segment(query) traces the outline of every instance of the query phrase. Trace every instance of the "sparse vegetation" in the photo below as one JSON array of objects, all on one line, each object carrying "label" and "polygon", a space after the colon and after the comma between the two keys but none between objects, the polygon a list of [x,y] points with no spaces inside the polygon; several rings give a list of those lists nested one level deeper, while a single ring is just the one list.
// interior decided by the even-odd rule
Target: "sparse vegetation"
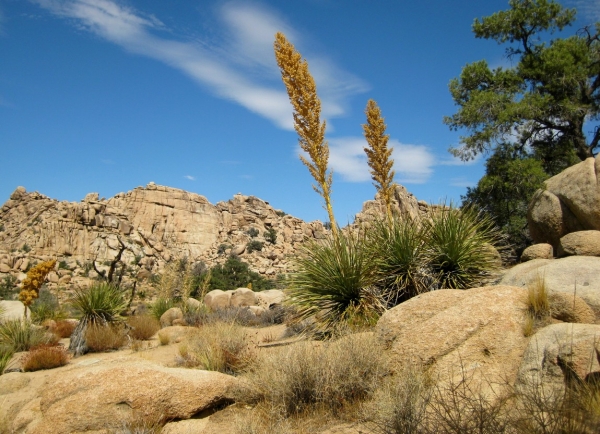
[{"label": "sparse vegetation", "polygon": [[24,316],[26,317],[27,309],[39,295],[39,291],[43,284],[47,276],[54,268],[56,264],[56,260],[52,260],[43,262],[33,267],[27,272],[27,276],[22,284],[22,288],[19,295],[19,299],[25,306]]},{"label": "sparse vegetation", "polygon": [[92,352],[103,352],[117,350],[123,347],[127,341],[127,337],[122,324],[113,324],[109,323],[105,324],[93,323],[85,329],[85,341],[88,350]]},{"label": "sparse vegetation", "polygon": [[39,290],[39,295],[30,307],[31,315],[31,319],[35,324],[40,324],[49,319],[55,320],[64,318],[66,314],[60,307],[58,303],[58,298],[45,288],[43,287]]},{"label": "sparse vegetation", "polygon": [[65,365],[68,363],[69,357],[68,353],[65,348],[65,347],[57,345],[41,345],[29,351],[27,355],[24,357],[23,364],[23,371],[28,372],[46,369],[51,369]]},{"label": "sparse vegetation", "polygon": [[539,326],[546,323],[551,314],[551,306],[549,296],[544,277],[541,275],[537,275],[527,286],[527,291],[526,309],[523,330],[524,336],[531,336]]},{"label": "sparse vegetation", "polygon": [[57,320],[56,323],[56,327],[53,332],[60,338],[69,338],[72,334],[75,329],[77,324],[75,321],[63,320]]},{"label": "sparse vegetation", "polygon": [[150,310],[151,316],[155,318],[156,320],[160,320],[160,317],[169,309],[175,306],[175,302],[171,299],[159,297],[150,305]]},{"label": "sparse vegetation", "polygon": [[17,279],[16,277],[10,274],[6,274],[0,283],[0,299],[12,300],[18,289],[16,285]]},{"label": "sparse vegetation", "polygon": [[12,319],[2,322],[0,325],[0,346],[4,346],[9,347],[12,352],[28,351],[31,348],[46,343],[50,340],[42,329],[35,326],[27,320]]},{"label": "sparse vegetation", "polygon": [[246,234],[252,238],[254,238],[258,236],[259,235],[259,231],[257,228],[251,227],[246,232]]},{"label": "sparse vegetation", "polygon": [[251,253],[255,251],[262,251],[264,245],[261,241],[253,240],[248,243],[246,247],[246,252]]},{"label": "sparse vegetation", "polygon": [[160,324],[158,320],[154,317],[149,315],[135,315],[127,318],[127,322],[131,328],[128,333],[132,339],[139,340],[147,340],[157,333],[160,328]]},{"label": "sparse vegetation", "polygon": [[275,244],[277,239],[277,231],[273,228],[271,227],[267,229],[268,230],[264,233],[264,237],[266,241],[272,244]]}]

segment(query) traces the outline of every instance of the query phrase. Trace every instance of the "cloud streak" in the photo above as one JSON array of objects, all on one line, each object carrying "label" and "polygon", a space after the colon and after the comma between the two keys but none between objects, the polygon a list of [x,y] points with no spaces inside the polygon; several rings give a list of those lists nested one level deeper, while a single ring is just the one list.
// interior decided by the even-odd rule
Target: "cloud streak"
[{"label": "cloud streak", "polygon": [[[353,182],[365,182],[371,180],[367,159],[363,149],[367,145],[363,137],[347,137],[329,139],[330,151],[330,165],[335,173],[341,176],[344,181]],[[435,157],[427,146],[402,143],[393,139],[387,143],[393,149],[392,154],[397,182],[408,184],[421,184],[427,182],[433,173],[433,168],[436,163]]]},{"label": "cloud streak", "polygon": [[193,176],[189,175],[184,175],[184,179],[185,178],[191,181],[195,181],[197,179]]},{"label": "cloud streak", "polygon": [[[129,52],[155,59],[183,72],[216,96],[232,101],[269,120],[280,128],[292,130],[293,126],[290,103],[281,83],[272,50],[275,31],[282,30],[291,38],[299,39],[296,32],[281,18],[266,8],[239,2],[226,3],[217,10],[217,17],[223,24],[223,37],[215,44],[209,44],[203,41],[181,41],[167,37],[165,25],[156,17],[144,14],[113,0],[31,0],[55,15],[72,21],[75,25],[121,47]],[[326,59],[315,57],[311,62],[311,69],[314,61],[313,73],[322,93],[323,117],[341,116],[345,113],[348,97],[367,90],[367,85],[361,80],[335,66]]]}]

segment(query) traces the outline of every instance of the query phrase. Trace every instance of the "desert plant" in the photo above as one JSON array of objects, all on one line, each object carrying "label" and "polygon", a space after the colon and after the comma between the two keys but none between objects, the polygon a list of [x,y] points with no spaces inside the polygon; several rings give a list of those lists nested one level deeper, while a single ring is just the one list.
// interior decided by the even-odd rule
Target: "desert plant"
[{"label": "desert plant", "polygon": [[45,343],[47,343],[48,339],[42,329],[35,326],[27,320],[11,319],[0,324],[0,346],[7,346],[14,352],[27,351],[32,347]]},{"label": "desert plant", "polygon": [[41,263],[33,267],[27,272],[27,276],[23,281],[21,291],[19,295],[19,300],[24,303],[25,308],[24,317],[26,317],[28,308],[39,295],[39,291],[43,284],[47,276],[54,268],[56,264],[56,260],[49,260]]},{"label": "desert plant", "polygon": [[158,320],[154,317],[149,315],[135,315],[127,318],[127,322],[131,328],[128,333],[132,339],[141,340],[148,340],[157,333],[160,328],[160,324]]},{"label": "desert plant", "polygon": [[528,294],[526,303],[527,309],[530,315],[537,319],[542,319],[551,315],[551,310],[548,290],[546,286],[545,280],[542,275],[538,275],[527,285]]},{"label": "desert plant", "polygon": [[388,148],[387,143],[390,136],[385,134],[386,126],[379,107],[374,100],[369,100],[366,107],[365,111],[367,119],[367,123],[363,125],[364,135],[368,145],[364,150],[367,156],[371,174],[374,184],[386,207],[386,214],[390,220],[392,217],[392,203],[394,188],[393,180],[395,173],[392,169],[394,162],[391,158],[392,149]]},{"label": "desert plant", "polygon": [[13,299],[17,288],[16,284],[17,282],[17,278],[10,274],[6,274],[0,283],[0,299]]},{"label": "desert plant", "polygon": [[371,338],[363,334],[345,336],[337,341],[330,341],[317,346],[310,342],[302,342],[290,347],[284,347],[275,351],[262,353],[245,375],[245,382],[238,392],[238,401],[269,406],[279,409],[284,416],[296,415],[311,409],[321,408],[335,414],[346,406],[359,402],[372,394],[381,377],[386,371],[383,357]]},{"label": "desert plant", "polygon": [[29,351],[27,355],[24,357],[23,364],[23,371],[28,372],[46,369],[51,369],[65,365],[68,363],[69,357],[68,353],[63,346],[51,345],[41,345]]},{"label": "desert plant", "polygon": [[180,353],[181,363],[189,367],[198,367],[202,369],[232,374],[239,372],[249,364],[256,355],[250,348],[247,335],[241,327],[234,324],[220,323],[214,323],[203,326],[194,335],[189,337],[187,342],[180,346]]},{"label": "desert plant", "polygon": [[381,312],[383,308],[381,296],[373,286],[376,281],[377,273],[376,263],[365,245],[365,240],[363,234],[339,231],[338,236],[331,236],[321,241],[311,241],[304,245],[299,256],[293,260],[297,271],[290,278],[289,301],[297,310],[296,318],[300,321],[310,318],[316,319],[316,327],[322,331],[331,331],[337,323],[346,321],[351,317],[358,315],[368,318]]},{"label": "desert plant", "polygon": [[164,298],[158,297],[150,306],[150,312],[151,316],[155,318],[156,320],[160,320],[160,317],[169,309],[175,306],[177,304],[171,299]]},{"label": "desert plant", "polygon": [[274,228],[271,227],[264,233],[264,237],[266,241],[272,244],[275,244],[277,239],[277,232]]},{"label": "desert plant", "polygon": [[64,318],[66,314],[60,307],[58,302],[58,298],[48,290],[42,287],[39,292],[39,297],[30,305],[31,318],[34,323],[40,324],[46,320],[50,319],[54,320]]},{"label": "desert plant", "polygon": [[250,253],[254,251],[262,251],[264,244],[261,242],[256,240],[252,240],[247,244],[246,249],[247,252]]},{"label": "desert plant", "polygon": [[76,327],[77,323],[72,321],[64,320],[58,320],[55,327],[54,332],[59,338],[69,338],[72,334]]},{"label": "desert plant", "polygon": [[224,264],[218,264],[210,269],[210,277],[207,290],[217,289],[226,290],[244,287],[250,282],[252,282],[254,291],[259,291],[273,288],[275,283],[268,279],[263,277],[259,274],[250,270],[249,265],[236,257],[230,256]]},{"label": "desert plant", "polygon": [[86,335],[86,331],[88,327],[93,325],[104,326],[113,322],[118,319],[120,314],[125,308],[127,304],[120,289],[109,283],[103,282],[99,282],[86,289],[76,289],[72,298],[71,303],[73,307],[82,313],[82,317],[71,337],[69,350],[73,351],[76,356],[87,352]]},{"label": "desert plant", "polygon": [[426,291],[430,290],[433,283],[432,271],[428,264],[426,255],[427,227],[409,216],[405,215],[386,219],[375,220],[368,232],[367,243],[371,256],[377,260],[377,285],[381,287],[388,307],[394,306],[400,302]]},{"label": "desert plant", "polygon": [[254,238],[258,236],[259,235],[259,231],[257,228],[251,227],[246,232],[246,234],[252,238]]},{"label": "desert plant", "polygon": [[326,122],[320,122],[321,103],[316,91],[316,86],[313,78],[309,71],[307,61],[302,58],[293,45],[288,41],[283,33],[279,32],[275,36],[274,50],[276,59],[294,111],[294,127],[299,137],[300,148],[309,156],[310,161],[300,154],[301,161],[307,166],[317,185],[313,185],[314,190],[323,198],[325,207],[329,217],[334,234],[337,230],[331,200],[332,171],[328,171],[329,147],[324,138]]},{"label": "desert plant", "polygon": [[500,245],[502,238],[489,217],[469,207],[458,209],[451,204],[448,206],[440,206],[433,209],[424,223],[427,227],[427,261],[431,267],[439,288],[466,289],[483,283],[493,272],[501,267],[501,260],[495,247]]},{"label": "desert plant", "polygon": [[127,337],[122,324],[118,324],[110,323],[106,324],[94,323],[87,327],[85,333],[85,341],[88,350],[92,352],[103,352],[117,350],[123,347],[127,341]]},{"label": "desert plant", "polygon": [[14,351],[11,346],[4,344],[0,344],[0,374],[1,376],[6,366],[11,359],[14,354]]}]

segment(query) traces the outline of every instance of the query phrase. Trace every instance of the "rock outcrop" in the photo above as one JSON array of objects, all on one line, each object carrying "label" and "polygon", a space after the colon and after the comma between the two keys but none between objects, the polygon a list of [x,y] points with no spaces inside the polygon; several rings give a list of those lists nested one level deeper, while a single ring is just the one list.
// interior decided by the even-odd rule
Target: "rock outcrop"
[{"label": "rock outcrop", "polygon": [[600,168],[600,159],[588,158],[588,159],[569,168],[546,181],[543,190],[538,190],[534,195],[528,209],[528,223],[531,236],[536,243],[548,243],[552,245],[557,253],[561,237],[569,233],[585,230],[600,230],[600,187],[598,181],[598,172]]}]

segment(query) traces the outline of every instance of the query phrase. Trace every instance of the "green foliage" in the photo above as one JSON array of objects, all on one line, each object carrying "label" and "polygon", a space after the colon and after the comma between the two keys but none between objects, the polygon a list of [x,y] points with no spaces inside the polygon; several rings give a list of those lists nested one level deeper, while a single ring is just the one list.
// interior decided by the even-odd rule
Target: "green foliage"
[{"label": "green foliage", "polygon": [[261,251],[264,245],[262,242],[256,240],[252,240],[247,244],[246,249],[247,252],[250,253],[254,251]]},{"label": "green foliage", "polygon": [[277,232],[274,228],[270,227],[264,234],[264,237],[266,241],[272,244],[275,244],[276,242],[277,236]]},{"label": "green foliage", "polygon": [[474,209],[468,207],[457,209],[451,206],[431,212],[430,219],[425,221],[427,226],[427,260],[439,288],[466,289],[481,284],[490,273],[501,266],[501,258],[494,246],[498,246],[502,239],[490,218]]},{"label": "green foliage", "polygon": [[47,342],[44,331],[37,327],[27,320],[13,319],[12,320],[8,320],[0,324],[0,347],[6,346],[13,352],[28,351],[30,348]]},{"label": "green foliage", "polygon": [[123,292],[115,286],[109,283],[99,282],[85,289],[75,289],[73,296],[70,302],[73,307],[80,312],[87,321],[94,323],[98,322],[102,324],[109,322],[115,321],[126,307],[127,303],[124,298]]},{"label": "green foliage", "polygon": [[287,213],[281,210],[276,210],[275,212],[279,217],[283,217],[287,215]]},{"label": "green foliage", "polygon": [[526,153],[521,148],[508,144],[503,144],[497,147],[486,163],[486,174],[481,178],[476,187],[467,188],[467,194],[462,196],[463,206],[470,206],[490,215],[497,227],[507,235],[507,240],[518,256],[531,242],[527,225],[527,209],[531,198],[537,189],[542,187],[544,181],[548,176],[544,170],[542,162]]},{"label": "green foliage", "polygon": [[27,244],[25,242],[21,248],[22,251],[26,253],[30,252],[31,251],[31,247]]},{"label": "green foliage", "polygon": [[259,291],[267,289],[271,289],[275,286],[272,281],[261,276],[257,273],[250,270],[248,265],[236,257],[230,256],[225,263],[214,266],[210,271],[211,275],[208,287],[209,290],[218,289],[227,290],[242,287],[246,287],[248,283],[252,283],[252,287],[254,291]]},{"label": "green foliage", "polygon": [[14,296],[18,290],[18,287],[16,286],[17,278],[10,274],[6,274],[0,283],[0,299],[6,299],[10,300],[14,299]]},{"label": "green foliage", "polygon": [[142,258],[142,256],[140,255],[136,255],[134,258],[134,259],[131,264],[134,266],[138,266]]},{"label": "green foliage", "polygon": [[231,248],[232,246],[228,244],[221,244],[218,246],[217,253],[218,255],[222,255],[225,254],[226,250]]},{"label": "green foliage", "polygon": [[600,110],[598,91],[600,87],[600,23],[585,28],[571,36],[547,41],[547,35],[561,30],[575,22],[575,10],[566,9],[552,0],[509,0],[510,8],[474,22],[473,31],[477,38],[492,39],[501,44],[509,44],[506,53],[515,66],[508,68],[499,67],[491,70],[485,60],[472,63],[464,67],[459,78],[453,79],[448,87],[458,108],[457,113],[443,120],[453,130],[466,129],[469,134],[460,138],[461,146],[451,150],[465,161],[493,147],[494,142],[503,142],[506,137],[513,136],[519,145],[534,150],[541,150],[542,154],[564,153],[567,148],[574,151],[580,160],[591,157],[600,140],[600,127],[588,138],[585,133],[587,120],[597,120]]},{"label": "green foliage", "polygon": [[60,260],[58,264],[58,269],[63,269],[68,270],[69,268],[67,262],[64,260]]},{"label": "green foliage", "polygon": [[253,238],[257,237],[259,235],[259,231],[257,228],[251,227],[246,232],[246,234]]},{"label": "green foliage", "polygon": [[8,345],[2,344],[0,344],[0,374],[1,376],[6,366],[12,357],[14,353],[13,349]]},{"label": "green foliage", "polygon": [[48,290],[43,287],[40,291],[39,296],[30,307],[31,313],[31,318],[34,323],[40,324],[46,320],[51,319],[55,320],[63,318],[67,315],[61,309],[59,305],[58,298]]},{"label": "green foliage", "polygon": [[2,232],[6,229],[5,228],[3,223],[0,223],[0,232]]},{"label": "green foliage", "polygon": [[289,294],[289,300],[297,309],[296,320],[302,320],[312,317],[318,317],[317,328],[326,331],[332,330],[339,321],[346,321],[355,316],[369,317],[380,312],[383,307],[377,294],[372,293],[372,289],[377,279],[377,267],[372,254],[365,247],[364,235],[341,231],[336,236],[330,236],[321,242],[310,241],[304,245],[299,256],[293,260],[298,271],[291,276]]},{"label": "green foliage", "polygon": [[151,316],[155,318],[156,320],[160,320],[160,317],[169,309],[175,306],[175,302],[171,299],[165,298],[157,298],[155,302],[151,304],[150,309]]}]

